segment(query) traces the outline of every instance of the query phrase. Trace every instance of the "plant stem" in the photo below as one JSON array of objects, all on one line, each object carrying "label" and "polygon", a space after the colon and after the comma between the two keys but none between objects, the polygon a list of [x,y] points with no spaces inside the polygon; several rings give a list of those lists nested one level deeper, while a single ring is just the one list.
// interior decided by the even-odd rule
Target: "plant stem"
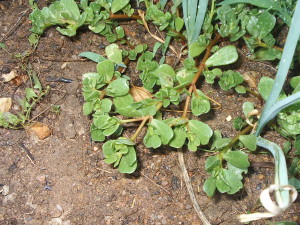
[{"label": "plant stem", "polygon": [[109,18],[110,20],[119,19],[133,19],[137,20],[142,18],[138,15],[133,15],[129,16],[125,14],[111,14]]},{"label": "plant stem", "polygon": [[101,94],[99,98],[101,100],[105,97],[106,93],[106,91],[104,90],[100,92],[102,93]]},{"label": "plant stem", "polygon": [[262,97],[257,93],[249,88],[248,88],[244,86],[246,90],[247,91],[253,95],[261,100],[262,100]]},{"label": "plant stem", "polygon": [[234,137],[228,145],[220,149],[222,152],[226,152],[228,149],[235,145],[238,141],[240,136],[245,134],[252,130],[253,128],[253,126],[249,125],[245,128]]},{"label": "plant stem", "polygon": [[216,45],[221,37],[218,33],[216,36],[210,43],[207,47],[206,51],[201,63],[198,67],[198,70],[194,77],[192,82],[188,90],[189,94],[186,99],[182,116],[182,118],[186,118],[189,104],[190,103],[191,95],[192,92],[195,87],[196,84],[199,78],[202,73],[203,69],[205,68],[205,64],[211,53],[211,50],[214,45]]},{"label": "plant stem", "polygon": [[[131,137],[130,139],[133,141],[135,141],[135,140],[139,134],[146,123],[152,116],[148,115],[148,116],[143,117],[143,119],[141,123],[135,132]],[[163,102],[158,102],[160,103],[157,103],[156,107],[157,111],[161,108],[163,104],[161,103]]]},{"label": "plant stem", "polygon": [[186,41],[186,37],[181,33],[172,28],[173,27],[167,26],[166,29],[169,30],[169,31],[174,33],[180,38],[184,41]]},{"label": "plant stem", "polygon": [[120,123],[121,124],[129,123],[134,122],[143,121],[144,119],[144,117],[140,118],[132,119],[121,120]]},{"label": "plant stem", "polygon": [[[269,48],[271,48],[265,43],[260,41],[258,44],[260,47]],[[283,52],[283,48],[276,46],[271,47],[273,48],[282,52]]]},{"label": "plant stem", "polygon": [[146,123],[151,117],[152,116],[148,116],[144,117],[144,118],[139,126],[135,132],[131,137],[130,139],[133,141],[135,141],[135,140],[139,134]]}]

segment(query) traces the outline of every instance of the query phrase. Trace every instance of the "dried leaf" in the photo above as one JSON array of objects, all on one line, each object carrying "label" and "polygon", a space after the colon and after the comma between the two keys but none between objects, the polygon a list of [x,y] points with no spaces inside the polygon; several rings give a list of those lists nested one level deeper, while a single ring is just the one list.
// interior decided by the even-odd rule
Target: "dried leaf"
[{"label": "dried leaf", "polygon": [[9,112],[10,109],[12,105],[12,99],[10,98],[0,98],[0,112]]},{"label": "dried leaf", "polygon": [[254,71],[249,71],[242,74],[242,75],[245,81],[251,89],[252,88],[256,88],[257,84],[258,73]]},{"label": "dried leaf", "polygon": [[129,92],[132,96],[134,101],[137,102],[141,101],[148,98],[152,98],[153,97],[152,93],[151,93],[144,88],[142,87],[133,86],[130,90]]},{"label": "dried leaf", "polygon": [[6,74],[2,74],[2,76],[4,80],[4,82],[8,82],[15,78],[18,74],[17,73],[15,70],[10,71],[12,72]]},{"label": "dried leaf", "polygon": [[10,81],[10,83],[17,87],[24,83],[28,80],[28,76],[24,74],[20,74],[22,75],[17,76]]},{"label": "dried leaf", "polygon": [[51,131],[49,127],[46,124],[38,122],[37,123],[29,128],[28,127],[28,131],[33,133],[41,140],[45,139],[46,138],[51,135]]}]

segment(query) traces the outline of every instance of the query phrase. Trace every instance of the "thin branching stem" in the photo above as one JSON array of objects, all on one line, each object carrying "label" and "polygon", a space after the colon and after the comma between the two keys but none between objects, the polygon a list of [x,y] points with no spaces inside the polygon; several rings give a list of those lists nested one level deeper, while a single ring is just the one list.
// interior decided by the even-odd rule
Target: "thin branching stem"
[{"label": "thin branching stem", "polygon": [[221,149],[219,149],[223,152],[225,152],[232,147],[238,142],[241,135],[244,135],[250,132],[253,128],[253,126],[249,125],[240,132],[232,139],[228,145]]},{"label": "thin branching stem", "polygon": [[[141,131],[143,127],[144,127],[146,123],[152,116],[148,115],[149,116],[145,116],[142,121],[141,123],[135,132],[131,137],[130,139],[133,141],[135,141],[135,140]],[[162,102],[159,102],[156,106],[157,111],[160,110],[160,109],[162,106],[163,105]]]},{"label": "thin branching stem", "polygon": [[211,51],[212,47],[218,43],[221,37],[218,33],[216,36],[210,43],[207,47],[206,51],[201,63],[198,67],[198,70],[193,79],[188,90],[189,94],[186,99],[182,116],[182,118],[186,118],[187,116],[188,109],[191,98],[191,94],[199,78],[202,73],[203,69],[205,68],[205,64],[211,53]]}]

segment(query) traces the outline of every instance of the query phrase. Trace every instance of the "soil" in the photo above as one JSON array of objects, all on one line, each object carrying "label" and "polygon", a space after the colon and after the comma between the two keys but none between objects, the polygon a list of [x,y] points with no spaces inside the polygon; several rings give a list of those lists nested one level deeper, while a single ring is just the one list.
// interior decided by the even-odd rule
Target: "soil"
[{"label": "soil", "polygon": [[[35,120],[46,124],[52,129],[52,135],[42,141],[25,130],[10,130],[0,128],[0,185],[10,188],[0,195],[0,224],[46,224],[50,225],[93,224],[201,224],[193,207],[186,189],[178,163],[176,149],[163,148],[156,150],[146,149],[141,143],[142,137],[139,137],[137,147],[139,166],[138,171],[131,175],[120,174],[110,166],[104,163],[100,144],[91,142],[89,131],[90,119],[82,114],[83,98],[81,92],[82,73],[95,71],[95,63],[81,60],[77,55],[85,50],[103,54],[105,46],[109,44],[105,39],[87,30],[80,30],[75,38],[64,37],[52,27],[41,37],[37,50],[28,59],[33,68],[37,72],[43,86],[50,86],[51,90],[35,109],[32,117],[38,116]],[[208,175],[204,170],[205,160],[210,154],[202,151],[196,153],[184,152],[185,163],[198,201],[202,210],[213,225],[241,224],[236,219],[239,214],[261,209],[258,203],[261,191],[272,183],[274,174],[273,158],[269,154],[249,155],[252,165],[244,179],[244,188],[235,195],[217,194],[212,198],[207,197],[203,189],[203,183]],[[25,52],[31,49],[28,39],[30,34],[29,7],[26,0],[7,1],[0,1],[0,42],[4,42],[12,55]],[[222,109],[214,109],[212,114],[199,117],[214,129],[218,129],[227,137],[233,137],[237,133],[232,126],[232,121],[227,120],[230,115],[233,119],[242,114],[242,104],[246,101],[253,101],[259,108],[262,102],[250,95],[244,96],[231,92],[224,92],[216,86],[204,84],[200,88],[212,98],[222,104]],[[276,72],[271,64],[251,62],[242,56],[247,53],[241,48],[239,52],[241,59],[230,68],[240,72],[251,71],[255,72],[260,76],[271,76]],[[133,21],[123,21],[122,25],[127,36],[135,43],[148,43],[151,49],[154,42],[142,26]],[[0,75],[15,70],[22,75],[22,66],[27,63],[11,56],[4,50],[0,50]],[[22,95],[29,82],[17,87],[12,84],[0,82],[0,97],[11,97],[15,100],[17,96]],[[286,220],[300,222],[300,204],[298,199],[284,215],[272,220],[277,221]],[[284,140],[279,135],[269,132],[266,137],[282,145]],[[72,83],[50,82],[49,76],[72,79]],[[56,113],[49,110],[40,114],[52,104],[61,105],[61,113]],[[24,144],[34,157],[34,161],[29,159],[20,144]],[[133,63],[127,72],[131,76],[138,76]],[[176,62],[176,57],[170,53],[167,58],[168,62]],[[261,167],[258,162],[270,162],[267,167]],[[257,221],[250,224],[267,224],[267,221]],[[13,105],[13,110],[17,110],[17,105]],[[129,130],[125,135],[131,135]]]}]

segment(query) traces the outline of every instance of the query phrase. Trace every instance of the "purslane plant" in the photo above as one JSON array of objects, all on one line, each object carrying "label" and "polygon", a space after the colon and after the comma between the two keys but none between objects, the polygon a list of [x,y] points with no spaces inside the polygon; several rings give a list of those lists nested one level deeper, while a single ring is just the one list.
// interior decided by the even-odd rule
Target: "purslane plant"
[{"label": "purslane plant", "polygon": [[[204,185],[204,190],[209,196],[213,196],[216,190],[222,193],[234,194],[242,188],[242,174],[246,173],[249,166],[248,156],[241,149],[246,148],[251,151],[255,151],[258,145],[264,146],[271,145],[260,137],[246,134],[253,128],[242,119],[235,120],[235,127],[242,131],[234,138],[224,138],[218,130],[214,131],[205,123],[190,117],[189,112],[196,116],[211,112],[211,102],[217,103],[195,86],[202,73],[209,84],[218,81],[219,86],[226,91],[234,88],[239,93],[245,93],[247,89],[241,84],[245,81],[241,74],[234,70],[223,71],[222,66],[231,64],[237,61],[238,55],[235,45],[230,44],[224,47],[218,45],[222,38],[227,38],[233,41],[243,40],[252,54],[252,59],[265,60],[281,59],[282,49],[277,47],[272,32],[276,24],[276,16],[284,17],[284,21],[290,26],[289,18],[284,16],[289,10],[293,10],[292,5],[275,7],[276,1],[267,1],[273,9],[269,9],[262,1],[223,1],[224,5],[216,7],[212,1],[211,10],[206,13],[208,1],[192,1],[182,0],[183,19],[174,11],[179,5],[179,1],[175,1],[171,12],[163,11],[166,1],[161,1],[162,5],[155,4],[151,1],[145,1],[146,9],[145,19],[168,33],[164,43],[156,44],[152,52],[144,45],[131,46],[131,51],[122,50],[114,43],[105,48],[106,57],[86,51],[80,55],[97,62],[96,71],[84,74],[83,87],[83,95],[86,102],[83,107],[84,114],[92,116],[91,136],[94,141],[105,142],[103,149],[106,163],[111,164],[123,173],[133,173],[138,166],[135,148],[135,142],[143,127],[148,127],[143,140],[147,148],[158,148],[163,145],[179,148],[186,146],[191,151],[202,149],[214,152],[214,156],[208,157],[205,168],[210,175]],[[123,29],[117,25],[114,19],[123,17],[138,19],[133,13],[129,1],[98,0],[91,2],[84,0],[78,4],[73,0],[60,0],[41,10],[32,2],[34,10],[31,16],[34,32],[40,34],[48,27],[54,25],[65,35],[72,36],[81,25],[88,25],[89,29],[104,36],[111,42],[118,40],[122,43],[126,43],[126,37]],[[184,42],[184,34],[188,42],[189,57],[184,60],[181,67],[175,69],[164,62],[164,56],[172,36]],[[257,134],[259,134],[266,121],[273,118],[282,109],[296,101],[298,94],[276,103],[268,105],[261,118]],[[130,78],[124,71],[129,60],[137,60],[137,68],[142,83],[141,87],[132,86]],[[141,123],[131,137],[121,137],[124,123]],[[256,122],[250,114],[254,109],[254,104],[245,102],[243,108],[247,123]],[[157,49],[163,45],[161,62],[156,61]],[[204,53],[201,62],[197,68],[194,58]],[[166,111],[170,111],[173,117],[166,119]],[[277,163],[283,156],[276,154]],[[186,30],[181,34],[184,22]],[[293,84],[295,88],[299,82],[295,80]],[[264,92],[260,92],[264,98]]]}]

